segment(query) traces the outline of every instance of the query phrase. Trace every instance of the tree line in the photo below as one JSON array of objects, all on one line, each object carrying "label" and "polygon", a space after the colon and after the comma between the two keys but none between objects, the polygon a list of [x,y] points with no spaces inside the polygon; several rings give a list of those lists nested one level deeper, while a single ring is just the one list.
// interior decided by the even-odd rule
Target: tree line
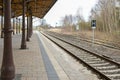
[{"label": "tree line", "polygon": [[81,13],[80,11],[82,10],[78,9],[78,11],[77,11],[75,16],[71,15],[67,15],[63,18],[62,19],[62,26],[65,28],[70,27],[67,29],[75,30],[75,26],[78,25],[79,25],[80,28],[78,29],[83,30],[90,30],[91,28],[91,20],[96,20],[97,24],[96,26],[97,26],[96,30],[102,32],[114,34],[115,33],[120,33],[120,0],[98,0],[98,2],[95,6],[93,9],[92,7],[91,14],[89,17],[89,20],[87,21],[85,21],[82,14],[79,13]]}]

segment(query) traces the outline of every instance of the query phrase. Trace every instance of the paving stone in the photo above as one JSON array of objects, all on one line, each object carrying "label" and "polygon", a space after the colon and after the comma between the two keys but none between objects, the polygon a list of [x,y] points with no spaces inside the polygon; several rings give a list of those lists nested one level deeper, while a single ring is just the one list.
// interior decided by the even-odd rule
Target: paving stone
[{"label": "paving stone", "polygon": [[[14,40],[12,40],[13,48],[13,52],[14,62],[16,70],[15,69],[16,73],[16,74],[20,74],[22,75],[17,75],[15,80],[48,80],[46,71],[43,61],[40,50],[38,42],[38,39],[36,34],[33,34],[32,38],[31,38],[30,42],[27,42],[27,48],[29,49],[22,50],[20,49],[21,41],[21,35],[14,35],[12,39]],[[3,39],[0,39],[0,68],[2,63],[3,47]],[[21,79],[18,78],[22,77],[21,78]]]}]

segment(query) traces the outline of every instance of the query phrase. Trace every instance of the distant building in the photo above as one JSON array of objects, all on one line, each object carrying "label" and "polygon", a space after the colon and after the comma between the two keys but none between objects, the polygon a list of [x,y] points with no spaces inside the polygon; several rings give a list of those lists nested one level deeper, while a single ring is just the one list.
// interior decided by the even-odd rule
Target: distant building
[{"label": "distant building", "polygon": [[46,20],[45,19],[41,19],[41,25],[44,26],[47,24]]}]

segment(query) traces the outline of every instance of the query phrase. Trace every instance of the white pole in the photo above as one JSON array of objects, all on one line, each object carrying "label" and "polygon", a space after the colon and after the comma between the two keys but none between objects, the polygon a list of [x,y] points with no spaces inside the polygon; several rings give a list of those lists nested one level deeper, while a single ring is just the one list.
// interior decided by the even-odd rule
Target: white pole
[{"label": "white pole", "polygon": [[119,2],[119,22],[120,20],[120,0]]},{"label": "white pole", "polygon": [[94,28],[92,29],[93,31],[93,48],[94,46],[95,35]]}]

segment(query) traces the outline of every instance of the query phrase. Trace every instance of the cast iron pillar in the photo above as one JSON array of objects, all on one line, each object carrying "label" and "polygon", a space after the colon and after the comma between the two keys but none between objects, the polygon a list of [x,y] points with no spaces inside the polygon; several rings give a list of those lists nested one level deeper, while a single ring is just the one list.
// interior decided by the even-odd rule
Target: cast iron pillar
[{"label": "cast iron pillar", "polygon": [[15,34],[15,30],[14,32],[15,26],[15,21],[13,17],[13,35]]},{"label": "cast iron pillar", "polygon": [[23,11],[22,20],[23,18],[22,23],[22,36],[21,45],[21,49],[26,49],[26,45],[25,32],[25,3],[26,5],[25,0],[22,0],[23,7]]},{"label": "cast iron pillar", "polygon": [[4,36],[3,31],[3,14],[1,17],[1,38],[5,37]]},{"label": "cast iron pillar", "polygon": [[31,14],[30,12],[29,19],[29,35],[28,35],[30,39],[31,31]]},{"label": "cast iron pillar", "polygon": [[3,12],[5,12],[4,17],[4,23],[5,21],[4,28],[4,45],[3,58],[2,62],[1,75],[1,80],[13,80],[15,76],[15,68],[13,60],[12,44],[12,30],[13,32],[11,25],[11,0],[4,0],[4,7],[5,11]]},{"label": "cast iron pillar", "polygon": [[5,8],[2,8],[2,12],[1,19],[1,37],[2,39],[4,37],[3,28],[4,30],[3,25],[3,9]]},{"label": "cast iron pillar", "polygon": [[16,34],[18,34],[18,22],[17,24],[18,20],[16,16]]},{"label": "cast iron pillar", "polygon": [[32,20],[33,22],[32,14],[31,17],[31,37],[33,33],[33,25]]},{"label": "cast iron pillar", "polygon": [[20,33],[20,18],[19,20],[19,35]]},{"label": "cast iron pillar", "polygon": [[31,37],[33,32],[32,23],[32,12],[30,15],[30,29],[29,29],[30,31],[29,34],[30,32],[29,37]]},{"label": "cast iron pillar", "polygon": [[29,26],[31,25],[29,23],[30,19],[29,21],[29,16],[27,16],[27,32],[26,41],[30,41],[29,36]]}]

